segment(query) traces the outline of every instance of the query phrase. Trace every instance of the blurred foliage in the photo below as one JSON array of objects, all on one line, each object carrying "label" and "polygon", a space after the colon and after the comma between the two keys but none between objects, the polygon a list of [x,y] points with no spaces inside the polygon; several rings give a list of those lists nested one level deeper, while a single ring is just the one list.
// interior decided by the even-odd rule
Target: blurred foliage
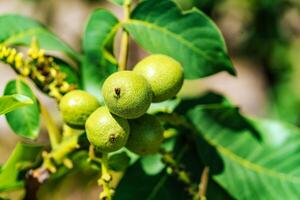
[{"label": "blurred foliage", "polygon": [[293,87],[293,75],[297,72],[297,67],[293,61],[291,55],[293,48],[292,44],[293,44],[296,35],[294,35],[287,25],[288,21],[285,17],[288,12],[296,7],[296,0],[295,2],[284,0],[254,0],[251,5],[252,21],[248,26],[249,34],[243,45],[244,53],[246,55],[252,55],[252,57],[258,60],[264,68],[265,74],[269,83],[269,116],[300,125],[300,120],[298,112],[300,105],[300,97],[297,91],[297,88]]},{"label": "blurred foliage", "polygon": [[[242,16],[237,16],[241,19],[242,29],[238,38],[233,39],[237,41],[227,41],[228,43],[237,42],[238,46],[229,50],[233,56],[245,57],[256,62],[262,67],[269,86],[267,92],[269,97],[267,117],[275,118],[300,125],[300,117],[298,113],[300,109],[300,94],[297,85],[299,85],[299,70],[297,52],[299,52],[299,31],[294,31],[290,24],[295,23],[300,20],[300,2],[296,0],[250,0],[246,1],[232,0],[215,0],[211,1],[201,0],[188,0],[190,1],[174,0],[184,9],[189,9],[195,6],[199,8],[213,18],[218,22],[219,18],[229,15],[233,12]],[[287,18],[287,15],[292,12],[297,12],[292,18]]]}]

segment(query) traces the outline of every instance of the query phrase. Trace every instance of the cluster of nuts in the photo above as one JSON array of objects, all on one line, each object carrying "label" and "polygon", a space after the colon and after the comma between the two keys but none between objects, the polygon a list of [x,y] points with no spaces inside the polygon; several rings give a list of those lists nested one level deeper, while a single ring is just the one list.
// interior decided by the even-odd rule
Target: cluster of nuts
[{"label": "cluster of nuts", "polygon": [[162,102],[175,96],[181,88],[184,80],[183,69],[179,62],[170,57],[163,55],[152,55],[140,61],[134,68],[133,71],[119,71],[109,76],[105,81],[102,87],[102,93],[104,98],[105,106],[100,106],[96,98],[87,92],[80,90],[71,91],[62,98],[59,104],[65,123],[74,128],[85,128],[88,139],[99,151],[108,153],[115,151],[125,146],[131,151],[140,155],[145,155],[157,152],[163,139],[163,128],[159,121],[154,115],[145,114],[152,102]]}]

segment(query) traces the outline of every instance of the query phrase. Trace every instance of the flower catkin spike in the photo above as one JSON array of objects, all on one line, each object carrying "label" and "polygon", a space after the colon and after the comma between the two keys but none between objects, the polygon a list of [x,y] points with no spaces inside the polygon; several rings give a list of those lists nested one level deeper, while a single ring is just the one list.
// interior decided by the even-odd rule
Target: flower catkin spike
[{"label": "flower catkin spike", "polygon": [[46,55],[45,49],[40,49],[38,41],[34,37],[27,52],[26,56],[15,48],[9,47],[2,44],[0,46],[0,61],[10,65],[17,73],[25,77],[31,78],[36,85],[45,93],[59,101],[63,95],[72,90],[77,89],[77,85],[66,82],[67,75],[61,71],[60,66],[55,63],[53,57]]}]

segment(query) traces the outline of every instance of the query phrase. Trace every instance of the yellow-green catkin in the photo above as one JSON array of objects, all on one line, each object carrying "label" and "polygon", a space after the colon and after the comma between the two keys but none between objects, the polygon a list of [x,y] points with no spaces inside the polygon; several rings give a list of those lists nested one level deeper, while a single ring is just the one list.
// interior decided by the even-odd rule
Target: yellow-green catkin
[{"label": "yellow-green catkin", "polygon": [[22,76],[31,78],[38,87],[45,93],[59,101],[64,94],[76,88],[76,85],[68,83],[66,80],[67,76],[66,74],[60,71],[60,67],[54,61],[53,57],[45,55],[45,49],[40,49],[36,40],[33,40],[31,45],[27,52],[26,56],[22,53],[17,51],[17,49],[3,45],[0,45],[0,61],[8,64],[13,67],[16,72]]}]

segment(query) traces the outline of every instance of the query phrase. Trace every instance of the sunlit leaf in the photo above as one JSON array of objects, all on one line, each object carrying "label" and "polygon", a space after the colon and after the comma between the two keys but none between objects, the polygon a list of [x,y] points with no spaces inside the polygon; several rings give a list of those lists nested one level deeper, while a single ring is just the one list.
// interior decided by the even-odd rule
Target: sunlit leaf
[{"label": "sunlit leaf", "polygon": [[6,114],[6,118],[8,123],[12,129],[16,134],[30,139],[34,139],[38,137],[40,124],[40,112],[38,103],[36,98],[29,86],[23,81],[19,79],[15,80],[13,80],[9,82],[6,86],[4,91],[4,95],[10,95],[17,94],[24,95],[28,97],[32,100],[33,104],[25,107],[18,108]]},{"label": "sunlit leaf", "polygon": [[14,95],[7,95],[0,97],[0,115],[5,114],[17,108],[25,106],[32,104],[33,104],[33,101],[29,98],[26,96],[20,94],[16,94]]},{"label": "sunlit leaf", "polygon": [[[232,112],[237,109],[228,106],[197,106],[189,112],[188,117],[198,131],[199,137],[203,138],[209,144],[216,150],[217,154],[213,155],[200,149],[203,145],[198,146],[199,154],[207,163],[211,163],[217,156],[221,158],[223,163],[222,168],[215,173],[213,178],[234,197],[238,199],[297,199],[300,194],[298,187],[300,180],[300,158],[299,154],[300,138],[300,130],[295,127],[272,121],[265,121],[260,119],[254,120],[250,120],[243,117],[237,112]],[[253,127],[257,132],[253,132]]]},{"label": "sunlit leaf", "polygon": [[182,13],[181,11],[174,2],[167,0],[149,0],[141,3],[132,11],[131,19],[123,23],[124,26],[137,43],[143,47],[147,51],[154,53],[159,53],[168,55],[181,62],[185,70],[185,77],[188,79],[193,79],[210,75],[222,71],[227,71],[232,74],[234,74],[234,70],[230,59],[227,52],[224,40],[217,26],[203,13],[195,8],[190,11]]},{"label": "sunlit leaf", "polygon": [[34,20],[24,16],[13,14],[6,14],[0,16],[0,44],[11,45],[20,45],[29,46],[34,36],[36,38],[41,48],[62,52],[74,59],[78,61],[80,57],[78,53],[73,50],[65,43],[52,33],[46,29],[46,27]]}]

